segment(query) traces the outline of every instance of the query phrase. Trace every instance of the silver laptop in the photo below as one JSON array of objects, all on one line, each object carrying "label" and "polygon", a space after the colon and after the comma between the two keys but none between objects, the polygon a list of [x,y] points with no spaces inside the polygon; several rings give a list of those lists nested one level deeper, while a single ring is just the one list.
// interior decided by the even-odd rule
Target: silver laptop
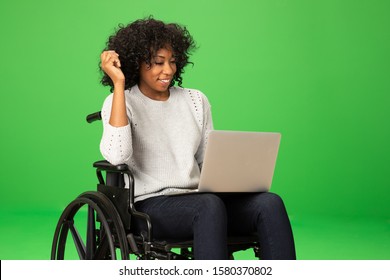
[{"label": "silver laptop", "polygon": [[199,185],[197,190],[190,190],[184,193],[197,192],[266,192],[270,190],[272,182],[281,137],[281,133],[226,131],[215,130],[210,132],[204,158]]},{"label": "silver laptop", "polygon": [[281,137],[281,133],[257,132],[221,131],[215,130],[210,132],[201,173],[200,181],[198,189],[202,192],[262,192],[269,191],[271,187]]}]

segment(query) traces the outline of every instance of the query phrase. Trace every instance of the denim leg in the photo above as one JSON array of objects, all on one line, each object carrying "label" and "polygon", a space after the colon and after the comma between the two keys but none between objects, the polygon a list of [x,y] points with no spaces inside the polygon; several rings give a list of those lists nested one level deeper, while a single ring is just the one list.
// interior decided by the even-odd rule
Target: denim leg
[{"label": "denim leg", "polygon": [[251,232],[257,232],[259,236],[260,248],[260,259],[296,259],[295,248],[292,230],[285,206],[281,198],[277,195],[273,193],[267,192],[268,193],[235,194],[233,195],[221,196],[225,202],[227,208],[228,218],[228,228],[230,233],[241,234],[247,234]]},{"label": "denim leg", "polygon": [[[219,197],[213,194],[192,194],[190,195],[168,196],[160,196],[147,199],[136,203],[135,206],[137,210],[148,214],[152,220],[153,230],[153,235],[156,239],[171,240],[178,240],[193,239],[194,245],[194,255],[195,259],[228,259],[227,246],[227,218],[225,205]],[[134,226],[139,230],[146,228],[142,223],[136,221]]]}]

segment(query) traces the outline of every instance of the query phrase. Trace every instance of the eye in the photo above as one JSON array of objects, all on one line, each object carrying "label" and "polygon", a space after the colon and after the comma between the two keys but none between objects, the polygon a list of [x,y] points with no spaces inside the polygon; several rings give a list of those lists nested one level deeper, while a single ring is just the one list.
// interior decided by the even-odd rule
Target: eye
[{"label": "eye", "polygon": [[165,63],[161,62],[155,62],[156,65],[163,65]]}]

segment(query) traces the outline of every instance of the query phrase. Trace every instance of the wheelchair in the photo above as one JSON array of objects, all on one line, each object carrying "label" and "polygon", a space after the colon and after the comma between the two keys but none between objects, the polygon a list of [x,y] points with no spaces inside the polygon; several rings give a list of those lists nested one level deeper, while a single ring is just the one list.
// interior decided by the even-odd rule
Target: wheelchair
[{"label": "wheelchair", "polygon": [[[127,260],[133,258],[147,260],[159,259],[164,260],[193,260],[193,240],[156,240],[153,236],[153,226],[150,217],[146,214],[136,210],[134,202],[134,193],[135,183],[133,175],[125,164],[113,165],[104,160],[93,163],[98,180],[97,191],[88,191],[81,194],[66,206],[60,217],[56,227],[52,243],[51,260],[61,260],[69,258],[68,251],[74,252],[74,257],[84,260],[114,260],[118,259]],[[232,253],[243,250],[253,249],[255,257],[259,258],[260,249],[257,236],[255,234],[246,236],[228,236],[228,250],[230,259],[234,259]],[[140,219],[146,223],[146,230],[139,233],[132,231],[132,219]],[[87,122],[91,123],[101,119],[100,111],[87,116]],[[124,176],[128,177],[129,187],[125,189]]]}]

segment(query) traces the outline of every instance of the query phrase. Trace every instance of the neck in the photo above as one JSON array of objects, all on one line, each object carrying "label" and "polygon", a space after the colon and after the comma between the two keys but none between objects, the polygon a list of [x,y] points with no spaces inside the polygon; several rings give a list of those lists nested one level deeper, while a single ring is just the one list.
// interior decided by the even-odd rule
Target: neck
[{"label": "neck", "polygon": [[148,90],[139,85],[138,85],[140,92],[147,97],[153,100],[160,101],[165,101],[169,99],[170,93],[168,88],[166,91],[161,92]]}]

